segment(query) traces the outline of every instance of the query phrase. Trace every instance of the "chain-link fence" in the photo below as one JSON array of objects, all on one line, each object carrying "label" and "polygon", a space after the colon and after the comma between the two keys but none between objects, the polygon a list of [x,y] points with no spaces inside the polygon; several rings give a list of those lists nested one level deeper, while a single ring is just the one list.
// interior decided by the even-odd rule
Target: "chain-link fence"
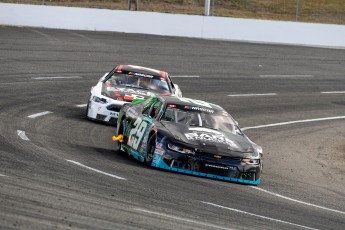
[{"label": "chain-link fence", "polygon": [[[345,0],[210,0],[210,15],[219,16],[241,18],[246,18],[265,19],[295,21],[310,22],[345,24]],[[0,2],[6,2],[32,4],[38,4],[81,7],[100,8],[126,10],[130,9],[134,11],[136,7],[139,11],[149,11],[169,13],[191,14],[198,15],[204,15],[205,0],[133,0],[130,6],[128,0],[43,0],[0,0]],[[296,14],[298,8],[298,16]]]},{"label": "chain-link fence", "polygon": [[214,0],[214,15],[217,16],[241,17],[250,18],[266,19],[279,20],[311,22],[345,24],[345,0],[237,0]]}]

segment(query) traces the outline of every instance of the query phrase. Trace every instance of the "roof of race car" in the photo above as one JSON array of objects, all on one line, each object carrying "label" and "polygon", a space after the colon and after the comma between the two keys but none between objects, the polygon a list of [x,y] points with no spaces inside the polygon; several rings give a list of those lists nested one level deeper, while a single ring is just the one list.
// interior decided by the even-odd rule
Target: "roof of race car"
[{"label": "roof of race car", "polygon": [[167,72],[150,68],[146,67],[139,66],[133,65],[120,65],[116,67],[117,72],[118,71],[133,72],[142,73],[148,75],[158,76],[161,77],[165,77],[167,76]]},{"label": "roof of race car", "polygon": [[159,96],[161,99],[162,97],[166,104],[171,105],[181,105],[186,106],[199,107],[207,109],[212,109],[216,111],[225,111],[222,107],[218,106],[218,105],[203,101],[195,99],[187,98],[183,97],[169,96]]}]

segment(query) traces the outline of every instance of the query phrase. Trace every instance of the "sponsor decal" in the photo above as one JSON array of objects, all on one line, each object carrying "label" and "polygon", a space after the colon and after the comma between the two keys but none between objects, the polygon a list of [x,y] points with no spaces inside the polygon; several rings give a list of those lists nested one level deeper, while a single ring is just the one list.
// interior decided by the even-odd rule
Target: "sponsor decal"
[{"label": "sponsor decal", "polygon": [[138,95],[147,96],[154,96],[155,94],[151,92],[149,92],[145,90],[136,89],[128,88],[122,88],[110,87],[106,87],[106,90],[109,91],[115,92],[116,91],[118,93],[122,92],[128,94],[126,95],[130,95],[132,94],[138,96]]},{"label": "sponsor decal", "polygon": [[118,92],[121,92],[130,93],[138,95],[150,96],[154,96],[154,94],[150,92],[143,90],[134,89],[128,88],[120,88],[119,87]]},{"label": "sponsor decal", "polygon": [[142,150],[143,149],[146,149],[146,143],[143,142],[141,145]]},{"label": "sponsor decal", "polygon": [[206,163],[205,166],[208,167],[220,169],[226,170],[230,169],[228,167],[222,166],[217,165],[209,164]]},{"label": "sponsor decal", "polygon": [[134,76],[145,77],[149,78],[153,78],[155,76],[152,75],[140,73],[133,73]]},{"label": "sponsor decal", "polygon": [[216,130],[206,128],[200,127],[190,127],[189,130],[192,131],[197,131],[209,133],[222,134],[222,133]]},{"label": "sponsor decal", "polygon": [[188,103],[196,104],[201,106],[211,108],[212,110],[212,106],[208,103],[203,101],[193,99],[185,98],[177,97],[180,101]]},{"label": "sponsor decal", "polygon": [[146,148],[147,147],[146,142],[145,142],[147,138],[145,140],[145,137],[142,144],[142,148]]},{"label": "sponsor decal", "polygon": [[232,166],[224,166],[209,164],[207,164],[206,162],[205,167],[209,167],[214,168],[226,170],[236,170],[236,167]]},{"label": "sponsor decal", "polygon": [[118,112],[110,112],[110,116],[118,117]]},{"label": "sponsor decal", "polygon": [[200,107],[190,106],[186,106],[183,108],[190,110],[202,111],[203,112],[214,113],[214,110],[209,109]]},{"label": "sponsor decal", "polygon": [[133,94],[131,95],[127,95],[127,93],[124,97],[125,100],[131,101],[135,99],[145,99],[145,97],[143,96]]},{"label": "sponsor decal", "polygon": [[168,104],[168,107],[175,108],[176,108],[176,105],[172,104]]},{"label": "sponsor decal", "polygon": [[130,95],[125,95],[124,98],[125,100],[129,100],[130,101],[134,100],[134,96]]},{"label": "sponsor decal", "polygon": [[185,133],[186,138],[189,140],[197,140],[213,142],[217,143],[221,143],[226,144],[234,148],[236,148],[238,147],[235,142],[231,140],[221,133],[215,134],[217,133],[198,133],[192,132],[194,133]]},{"label": "sponsor decal", "polygon": [[155,151],[156,154],[158,155],[162,155],[166,152],[164,150],[160,148],[156,148]]}]

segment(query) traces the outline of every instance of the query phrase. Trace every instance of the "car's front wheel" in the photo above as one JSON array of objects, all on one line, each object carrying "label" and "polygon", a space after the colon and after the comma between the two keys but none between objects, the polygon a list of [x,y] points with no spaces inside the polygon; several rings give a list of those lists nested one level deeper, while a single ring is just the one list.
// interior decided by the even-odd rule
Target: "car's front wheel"
[{"label": "car's front wheel", "polygon": [[89,109],[90,105],[90,101],[88,101],[85,113],[85,117],[86,119],[90,119],[88,116]]},{"label": "car's front wheel", "polygon": [[146,151],[145,162],[146,164],[151,165],[152,161],[153,161],[153,157],[155,150],[156,144],[156,140],[155,135],[151,135],[149,139]]},{"label": "car's front wheel", "polygon": [[[119,126],[118,129],[117,135],[119,136],[120,135],[124,135],[124,133],[125,119],[123,118],[120,120],[122,121]],[[121,150],[121,146],[124,141],[125,137],[123,136],[122,142],[120,141],[116,141],[116,142],[118,146],[118,150],[122,151]]]}]

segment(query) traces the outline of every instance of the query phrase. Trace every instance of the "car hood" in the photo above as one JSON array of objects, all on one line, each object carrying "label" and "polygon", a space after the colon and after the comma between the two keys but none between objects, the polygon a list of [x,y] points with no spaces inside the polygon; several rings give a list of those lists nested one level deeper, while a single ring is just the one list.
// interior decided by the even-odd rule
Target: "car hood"
[{"label": "car hood", "polygon": [[137,88],[120,86],[111,86],[107,83],[103,83],[102,86],[102,95],[116,100],[125,101],[131,101],[135,99],[144,99],[149,98],[157,94],[161,94],[159,92],[152,90],[141,89]]},{"label": "car hood", "polygon": [[214,153],[219,155],[235,157],[259,157],[255,144],[248,139],[245,135],[236,134],[202,127],[189,126],[181,124],[176,123],[164,122],[163,125],[172,135],[179,142],[184,142],[188,146],[198,149],[198,151]]}]

